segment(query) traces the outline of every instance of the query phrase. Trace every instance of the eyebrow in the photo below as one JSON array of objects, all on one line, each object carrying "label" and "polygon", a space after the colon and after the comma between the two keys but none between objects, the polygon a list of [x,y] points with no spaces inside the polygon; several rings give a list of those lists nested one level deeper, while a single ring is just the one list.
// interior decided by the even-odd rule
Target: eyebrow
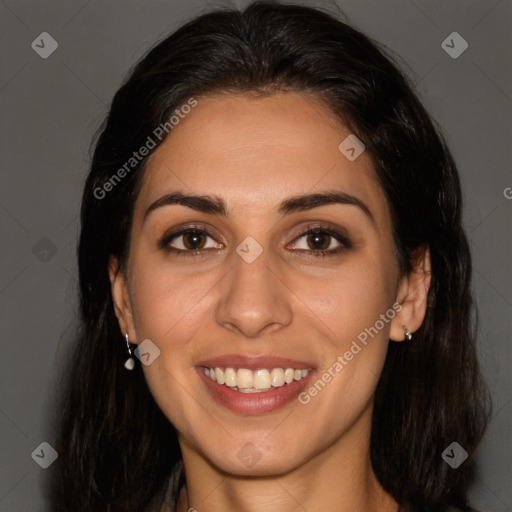
[{"label": "eyebrow", "polygon": [[[299,211],[307,211],[322,206],[332,204],[340,204],[356,206],[375,224],[375,220],[369,208],[363,201],[356,197],[340,191],[326,191],[324,192],[300,195],[288,198],[279,205],[278,212],[281,216]],[[163,196],[151,204],[144,213],[143,223],[150,213],[159,208],[170,205],[183,205],[199,212],[227,217],[228,215],[226,204],[219,196],[187,194],[177,191]]]}]

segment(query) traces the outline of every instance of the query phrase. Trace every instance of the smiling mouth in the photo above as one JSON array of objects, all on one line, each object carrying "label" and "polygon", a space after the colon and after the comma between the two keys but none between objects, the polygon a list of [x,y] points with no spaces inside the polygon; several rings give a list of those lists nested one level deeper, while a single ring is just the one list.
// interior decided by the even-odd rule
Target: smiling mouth
[{"label": "smiling mouth", "polygon": [[243,393],[260,393],[275,390],[283,387],[295,381],[301,380],[307,377],[311,369],[277,368],[268,369],[264,368],[258,369],[254,371],[246,368],[240,368],[202,367],[205,375],[218,384],[223,385],[235,391]]}]

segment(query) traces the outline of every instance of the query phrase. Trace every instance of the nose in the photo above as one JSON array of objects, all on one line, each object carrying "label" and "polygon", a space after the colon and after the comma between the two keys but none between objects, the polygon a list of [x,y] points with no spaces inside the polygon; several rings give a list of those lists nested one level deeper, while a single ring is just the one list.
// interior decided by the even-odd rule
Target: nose
[{"label": "nose", "polygon": [[271,268],[265,249],[254,261],[249,262],[240,257],[237,253],[233,254],[233,266],[227,276],[219,283],[221,295],[216,307],[215,316],[217,323],[222,326],[250,338],[256,338],[289,325],[292,321],[293,313],[290,301],[292,293],[285,285],[275,269]]}]

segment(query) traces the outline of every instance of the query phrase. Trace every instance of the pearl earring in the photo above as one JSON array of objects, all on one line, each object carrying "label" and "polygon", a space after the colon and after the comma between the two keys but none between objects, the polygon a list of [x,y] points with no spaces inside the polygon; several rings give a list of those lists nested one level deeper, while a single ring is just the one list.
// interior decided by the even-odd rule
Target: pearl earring
[{"label": "pearl earring", "polygon": [[125,368],[130,371],[134,369],[135,363],[135,362],[132,356],[132,351],[129,342],[129,337],[127,332],[125,336],[126,343],[129,356],[124,365]]}]

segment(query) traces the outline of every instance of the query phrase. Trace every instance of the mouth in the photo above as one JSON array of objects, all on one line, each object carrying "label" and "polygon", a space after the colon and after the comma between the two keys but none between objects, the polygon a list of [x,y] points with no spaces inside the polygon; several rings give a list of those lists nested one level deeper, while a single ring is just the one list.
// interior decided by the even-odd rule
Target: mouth
[{"label": "mouth", "polygon": [[311,364],[281,358],[228,356],[213,360],[201,362],[196,368],[199,376],[212,397],[220,404],[234,412],[251,415],[267,413],[281,408],[293,401],[306,386],[311,377],[316,372]]}]

